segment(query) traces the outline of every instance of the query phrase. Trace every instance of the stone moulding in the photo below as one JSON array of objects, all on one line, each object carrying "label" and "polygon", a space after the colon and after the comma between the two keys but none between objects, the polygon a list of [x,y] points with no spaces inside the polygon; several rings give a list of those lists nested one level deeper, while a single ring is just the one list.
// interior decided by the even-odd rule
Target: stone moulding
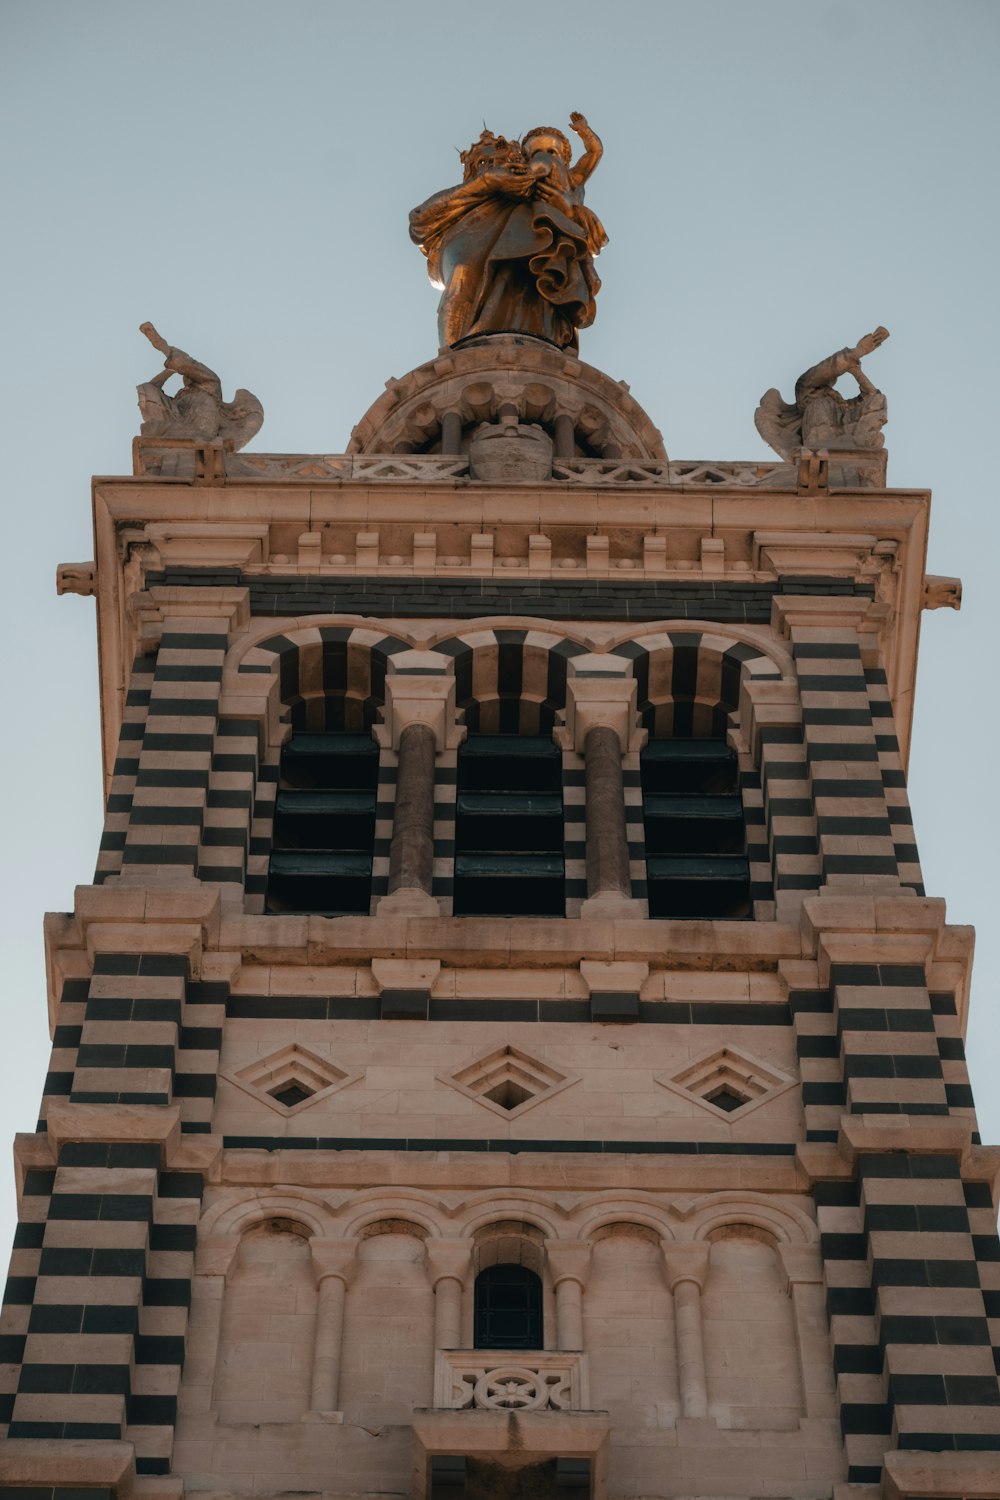
[{"label": "stone moulding", "polygon": [[435,1359],[434,1399],[436,1408],[457,1410],[474,1409],[501,1411],[588,1410],[590,1401],[587,1356],[580,1352],[508,1350],[449,1350],[438,1350]]}]

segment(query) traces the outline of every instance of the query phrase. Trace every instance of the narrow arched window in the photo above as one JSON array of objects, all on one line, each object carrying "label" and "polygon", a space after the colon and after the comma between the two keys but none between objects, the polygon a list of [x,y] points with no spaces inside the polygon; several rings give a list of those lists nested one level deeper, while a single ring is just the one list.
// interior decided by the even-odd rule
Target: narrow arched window
[{"label": "narrow arched window", "polygon": [[741,919],[751,914],[750,887],[743,809],[739,788],[737,758],[723,737],[650,739],[640,758],[645,833],[649,911],[653,918]]},{"label": "narrow arched window", "polygon": [[370,907],[379,754],[370,734],[298,731],[285,744],[281,753],[268,878],[267,911],[330,914],[368,914]]},{"label": "narrow arched window", "polygon": [[474,1347],[485,1349],[543,1349],[542,1285],[538,1274],[519,1264],[496,1264],[480,1272],[475,1283]]},{"label": "narrow arched window", "polygon": [[550,736],[470,734],[459,750],[455,838],[454,911],[456,915],[562,916],[565,910],[562,757]]}]

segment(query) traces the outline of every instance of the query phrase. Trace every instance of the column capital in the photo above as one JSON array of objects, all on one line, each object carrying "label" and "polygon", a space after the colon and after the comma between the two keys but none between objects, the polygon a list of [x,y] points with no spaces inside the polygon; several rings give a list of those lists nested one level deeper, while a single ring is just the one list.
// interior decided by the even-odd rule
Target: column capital
[{"label": "column capital", "polygon": [[823,1269],[819,1243],[802,1243],[796,1244],[783,1242],[776,1245],[776,1252],[784,1270],[789,1289],[801,1284],[821,1284],[823,1280]]},{"label": "column capital", "polygon": [[701,1292],[704,1288],[709,1266],[710,1245],[706,1243],[680,1243],[672,1242],[662,1244],[664,1272],[669,1287],[672,1293],[678,1284],[684,1282],[693,1282]]},{"label": "column capital", "polygon": [[547,1264],[555,1288],[563,1281],[568,1280],[575,1281],[582,1289],[586,1286],[590,1271],[593,1244],[588,1241],[547,1239],[545,1245]]},{"label": "column capital", "polygon": [[622,753],[639,748],[645,743],[646,731],[635,725],[637,686],[634,678],[615,675],[582,675],[570,677],[567,682],[566,725],[567,738],[576,752],[583,755],[588,731],[599,727],[611,729],[618,737]]},{"label": "column capital", "polygon": [[314,1274],[317,1284],[330,1277],[340,1280],[346,1289],[350,1284],[356,1268],[356,1259],[359,1242],[356,1238],[334,1239],[321,1239],[313,1238],[309,1241],[310,1255]]},{"label": "column capital", "polygon": [[198,1276],[227,1278],[237,1256],[241,1238],[238,1233],[224,1235],[215,1235],[202,1240],[195,1252],[194,1273]]},{"label": "column capital", "polygon": [[472,1264],[473,1241],[468,1238],[434,1238],[425,1240],[427,1272],[432,1287],[436,1287],[441,1280],[449,1279],[464,1283],[468,1277]]},{"label": "column capital", "polygon": [[450,659],[434,652],[408,651],[394,656],[385,684],[386,699],[382,725],[375,731],[378,741],[398,752],[403,731],[412,725],[425,725],[434,733],[436,753],[456,748],[465,739],[466,731],[456,720],[456,685]]}]

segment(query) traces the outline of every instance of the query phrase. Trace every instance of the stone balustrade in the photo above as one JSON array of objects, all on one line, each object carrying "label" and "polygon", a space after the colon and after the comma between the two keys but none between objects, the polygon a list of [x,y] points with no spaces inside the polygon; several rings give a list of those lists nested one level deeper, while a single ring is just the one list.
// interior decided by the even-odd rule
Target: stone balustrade
[{"label": "stone balustrade", "polygon": [[434,1408],[455,1410],[534,1411],[581,1411],[589,1409],[589,1386],[586,1355],[580,1352],[508,1350],[467,1350],[450,1349],[437,1351],[435,1363]]}]

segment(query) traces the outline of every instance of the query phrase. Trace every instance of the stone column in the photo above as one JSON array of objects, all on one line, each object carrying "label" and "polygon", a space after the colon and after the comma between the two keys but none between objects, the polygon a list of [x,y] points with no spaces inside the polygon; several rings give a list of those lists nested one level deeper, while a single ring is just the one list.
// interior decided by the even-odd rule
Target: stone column
[{"label": "stone column", "polygon": [[441,450],[442,456],[457,456],[460,451],[462,428],[462,419],[459,411],[449,411],[444,414],[442,422],[441,435]]},{"label": "stone column", "polygon": [[403,729],[399,740],[397,780],[389,868],[389,893],[404,889],[431,893],[433,858],[433,823],[435,740],[433,729],[427,723],[411,722]]},{"label": "stone column", "polygon": [[380,745],[398,752],[397,782],[389,863],[389,892],[378,904],[378,914],[439,915],[439,907],[432,894],[435,754],[458,746],[466,732],[455,723],[455,681],[448,660],[432,652],[412,651],[395,655],[386,684],[385,722],[375,732]]},{"label": "stone column", "polygon": [[556,459],[573,459],[575,451],[575,422],[573,416],[567,413],[560,413],[554,419],[554,455]]},{"label": "stone column", "polygon": [[704,1244],[668,1244],[663,1249],[665,1275],[674,1300],[674,1308],[678,1379],[682,1415],[687,1418],[705,1418],[708,1414],[707,1379],[704,1352],[701,1297],[708,1271],[710,1247]]},{"label": "stone column", "polygon": [[634,727],[637,688],[634,680],[607,666],[607,658],[591,656],[574,661],[575,673],[568,683],[566,726],[573,748],[585,758],[586,796],[585,812],[587,895],[580,916],[643,916],[641,904],[632,900],[625,814],[622,756],[634,742],[642,743]]},{"label": "stone column", "polygon": [[583,1293],[589,1275],[592,1247],[589,1242],[546,1240],[547,1264],[555,1291],[557,1348],[561,1351],[582,1351],[584,1343],[583,1326]]},{"label": "stone column", "polygon": [[434,1292],[434,1350],[462,1348],[461,1319],[464,1290],[470,1275],[473,1245],[470,1239],[448,1239],[429,1238],[425,1243],[427,1270]]},{"label": "stone column", "polygon": [[618,732],[612,725],[595,724],[587,731],[584,747],[586,787],[586,854],[588,899],[612,893],[628,899],[631,893],[630,873],[624,810],[624,789],[621,764],[622,750]]},{"label": "stone column", "polygon": [[341,1367],[344,1313],[347,1289],[353,1276],[358,1243],[355,1239],[335,1240],[313,1240],[309,1241],[313,1267],[318,1285],[318,1298],[310,1402],[311,1414],[321,1416],[335,1413],[338,1409],[340,1371]]}]

